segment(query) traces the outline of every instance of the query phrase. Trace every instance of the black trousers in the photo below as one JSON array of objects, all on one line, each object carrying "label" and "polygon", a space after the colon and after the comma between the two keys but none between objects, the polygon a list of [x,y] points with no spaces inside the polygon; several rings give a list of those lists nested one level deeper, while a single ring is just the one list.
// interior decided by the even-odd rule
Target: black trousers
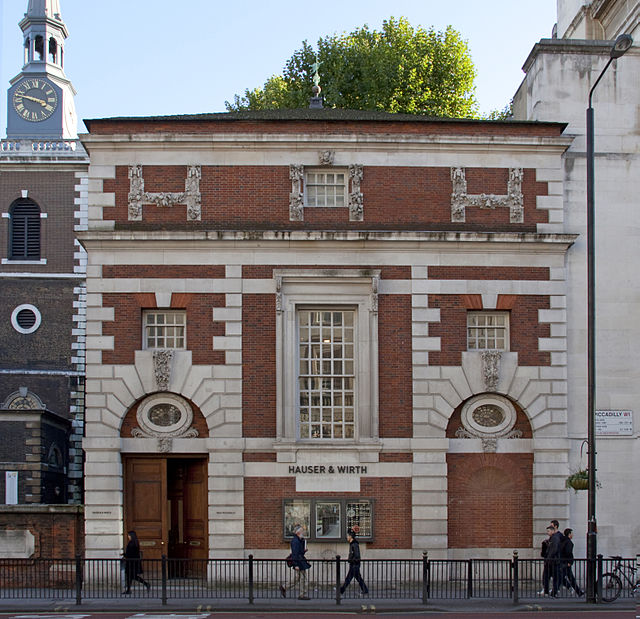
[{"label": "black trousers", "polygon": [[341,593],[343,593],[349,585],[352,579],[356,578],[355,579],[358,583],[363,593],[368,593],[368,589],[360,573],[360,566],[358,565],[351,564],[343,585],[341,588]]}]

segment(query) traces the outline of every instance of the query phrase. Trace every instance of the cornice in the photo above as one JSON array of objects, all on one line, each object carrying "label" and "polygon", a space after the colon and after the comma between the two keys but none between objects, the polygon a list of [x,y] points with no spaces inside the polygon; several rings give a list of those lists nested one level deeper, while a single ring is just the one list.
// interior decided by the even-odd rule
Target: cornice
[{"label": "cornice", "polygon": [[[490,152],[503,155],[531,154],[546,154],[561,155],[573,143],[573,136],[530,136],[386,135],[346,134],[342,135],[286,134],[227,133],[211,134],[158,134],[109,135],[82,135],[81,139],[85,148],[93,156],[100,154],[102,164],[113,158],[122,159],[123,155],[130,161],[135,152],[137,163],[145,163],[145,158],[159,164],[167,157],[179,153],[182,158],[188,156],[191,160],[200,153],[210,158],[225,153],[299,152],[303,149],[318,151],[329,149],[345,152],[353,151],[390,154],[415,153],[452,153],[461,154]],[[207,166],[207,160],[198,162]]]},{"label": "cornice", "polygon": [[506,245],[513,249],[513,245],[548,247],[550,251],[566,251],[580,235],[574,234],[498,232],[426,231],[367,231],[287,230],[283,231],[235,230],[175,231],[90,230],[78,232],[77,237],[85,247],[90,246],[94,249],[115,246],[140,249],[140,243],[145,243],[145,252],[157,244],[165,253],[172,250],[184,251],[185,247],[195,250],[199,244],[208,246],[212,243],[228,244],[238,248],[293,246],[303,247],[311,243],[336,244],[346,247],[357,245],[360,249],[364,247],[382,247],[400,244],[421,246],[427,244],[461,244]]}]

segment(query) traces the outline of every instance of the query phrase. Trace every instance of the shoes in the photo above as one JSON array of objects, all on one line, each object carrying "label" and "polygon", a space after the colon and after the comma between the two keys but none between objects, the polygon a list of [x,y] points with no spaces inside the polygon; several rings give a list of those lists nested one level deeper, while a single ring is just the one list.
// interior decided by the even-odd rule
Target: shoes
[{"label": "shoes", "polygon": [[311,599],[307,596],[305,595],[301,595],[297,597],[299,598],[297,599],[302,600],[309,600]]},{"label": "shoes", "polygon": [[577,596],[580,597],[584,596],[585,592],[581,590],[577,590],[579,591],[576,591]]},{"label": "shoes", "polygon": [[150,590],[150,584],[147,582],[144,583],[147,591],[148,593]]},{"label": "shoes", "polygon": [[130,590],[124,590],[123,592],[122,590],[122,595],[127,595],[131,593]]},{"label": "shoes", "polygon": [[340,594],[343,595],[344,595],[345,591],[346,590],[342,587],[340,587]]},{"label": "shoes", "polygon": [[550,594],[546,591],[542,590],[538,592],[539,597],[540,596],[547,596]]},{"label": "shoes", "polygon": [[285,598],[286,598],[286,588],[284,585],[280,585],[280,592],[282,597]]}]

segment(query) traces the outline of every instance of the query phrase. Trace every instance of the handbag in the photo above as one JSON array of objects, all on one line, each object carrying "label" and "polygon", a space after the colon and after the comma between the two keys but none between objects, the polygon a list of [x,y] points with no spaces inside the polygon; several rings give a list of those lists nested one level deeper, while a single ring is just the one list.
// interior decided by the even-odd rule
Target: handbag
[{"label": "handbag", "polygon": [[294,565],[294,561],[291,553],[286,558],[285,560],[287,565],[287,567],[292,568]]}]

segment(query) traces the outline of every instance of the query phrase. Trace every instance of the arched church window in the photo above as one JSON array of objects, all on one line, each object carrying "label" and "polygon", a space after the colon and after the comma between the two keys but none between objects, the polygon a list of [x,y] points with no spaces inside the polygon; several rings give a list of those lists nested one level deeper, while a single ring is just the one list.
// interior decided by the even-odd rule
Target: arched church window
[{"label": "arched church window", "polygon": [[24,63],[22,64],[28,64],[30,60],[30,49],[31,41],[29,37],[28,36],[25,40],[24,47]]},{"label": "arched church window", "polygon": [[41,240],[40,209],[37,204],[30,200],[19,200],[14,203],[10,209],[9,260],[40,260],[41,246]]},{"label": "arched church window", "polygon": [[57,42],[53,36],[49,40],[49,61],[56,65],[58,56]]},{"label": "arched church window", "polygon": [[38,35],[35,39],[35,46],[36,60],[42,61],[45,59],[44,40],[42,36]]}]

